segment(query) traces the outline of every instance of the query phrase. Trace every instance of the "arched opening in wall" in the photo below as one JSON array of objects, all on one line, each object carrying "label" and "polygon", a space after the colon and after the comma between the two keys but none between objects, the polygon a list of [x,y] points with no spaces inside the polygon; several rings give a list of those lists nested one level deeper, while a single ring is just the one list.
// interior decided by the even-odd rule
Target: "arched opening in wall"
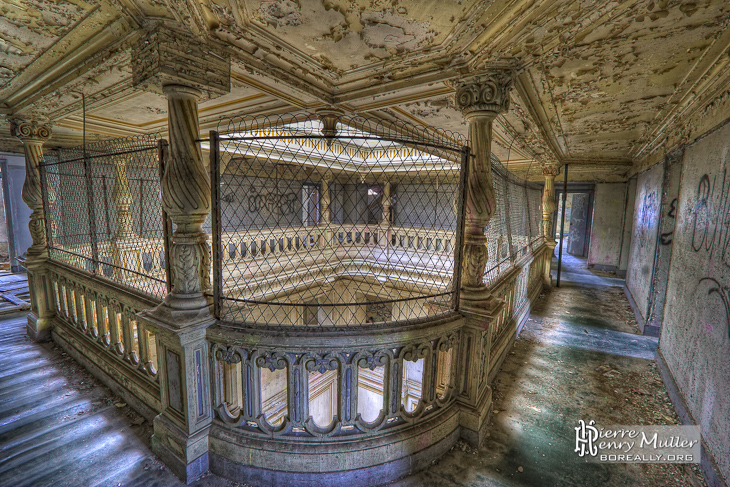
[{"label": "arched opening in wall", "polygon": [[403,361],[402,385],[401,398],[402,405],[407,413],[412,413],[416,411],[421,401],[423,388],[424,366],[424,357],[414,361],[406,360]]},{"label": "arched opening in wall", "polygon": [[221,361],[222,374],[223,378],[223,398],[230,413],[234,416],[238,415],[243,405],[242,369],[241,362],[231,362]]},{"label": "arched opening in wall", "polygon": [[337,390],[338,370],[317,371],[310,371],[308,377],[309,399],[309,413],[315,425],[323,429],[331,424],[337,411],[337,401],[338,397]]},{"label": "arched opening in wall", "polygon": [[453,385],[454,378],[452,372],[452,367],[453,347],[445,351],[439,350],[437,353],[437,370],[435,388],[437,397],[442,401],[446,400],[448,392]]},{"label": "arched opening in wall", "polygon": [[368,423],[374,423],[382,413],[384,404],[383,402],[384,382],[385,367],[382,365],[374,367],[362,366],[358,366],[358,383],[357,412],[360,416],[362,420]]},{"label": "arched opening in wall", "polygon": [[277,369],[271,370],[267,368],[260,368],[261,397],[261,410],[266,421],[273,426],[280,426],[288,412],[287,368]]}]

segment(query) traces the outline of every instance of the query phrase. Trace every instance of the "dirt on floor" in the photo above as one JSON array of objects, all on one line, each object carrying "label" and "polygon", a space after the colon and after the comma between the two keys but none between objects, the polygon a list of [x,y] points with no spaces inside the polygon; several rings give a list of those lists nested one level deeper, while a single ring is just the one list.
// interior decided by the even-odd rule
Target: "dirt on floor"
[{"label": "dirt on floor", "polygon": [[[655,361],[595,352],[574,352],[567,350],[549,350],[538,335],[548,334],[563,320],[583,327],[586,334],[594,333],[596,328],[640,335],[635,317],[621,287],[586,288],[564,287],[541,295],[526,326],[504,364],[493,385],[494,401],[494,413],[490,426],[498,427],[500,411],[510,411],[509,401],[516,399],[513,378],[520,376],[520,369],[542,355],[554,358],[550,366],[550,376],[568,380],[551,380],[546,376],[547,389],[526,392],[544,394],[541,402],[558,411],[563,410],[565,420],[593,419],[600,425],[681,425],[667,393]],[[701,487],[707,485],[697,464],[638,463],[634,464],[617,464],[629,475],[618,483],[610,481],[604,485],[669,486]]]}]

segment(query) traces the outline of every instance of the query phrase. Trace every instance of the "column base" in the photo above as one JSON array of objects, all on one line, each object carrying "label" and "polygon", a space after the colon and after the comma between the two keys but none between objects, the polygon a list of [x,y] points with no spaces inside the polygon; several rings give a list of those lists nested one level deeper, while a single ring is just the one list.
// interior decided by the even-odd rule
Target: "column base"
[{"label": "column base", "polygon": [[150,311],[144,313],[147,317],[166,324],[169,329],[178,329],[200,324],[205,323],[212,323],[214,318],[207,302],[200,302],[197,307],[181,308],[171,307],[166,297],[165,301]]},{"label": "column base", "polygon": [[545,287],[548,288],[552,287],[551,267],[552,263],[552,259],[554,255],[554,250],[557,245],[554,241],[545,243],[548,248],[548,255],[545,260],[543,275],[543,282]]},{"label": "column base", "polygon": [[27,317],[27,327],[26,325],[27,335],[35,342],[47,342],[51,340],[52,323],[51,319],[38,317],[33,313],[29,313]]},{"label": "column base", "polygon": [[187,484],[196,480],[209,471],[208,438],[210,427],[205,428],[189,436],[167,418],[160,414],[153,421],[154,433],[151,439],[152,450],[179,479]]},{"label": "column base", "polygon": [[462,286],[460,296],[459,311],[466,316],[489,323],[494,319],[501,310],[505,303],[501,300],[492,295],[490,290],[485,285],[470,287]]},{"label": "column base", "polygon": [[477,449],[482,446],[486,437],[488,421],[492,408],[493,400],[491,387],[487,386],[482,398],[476,406],[470,406],[466,404],[460,404],[460,424],[461,428],[460,435],[463,440],[472,447]]}]

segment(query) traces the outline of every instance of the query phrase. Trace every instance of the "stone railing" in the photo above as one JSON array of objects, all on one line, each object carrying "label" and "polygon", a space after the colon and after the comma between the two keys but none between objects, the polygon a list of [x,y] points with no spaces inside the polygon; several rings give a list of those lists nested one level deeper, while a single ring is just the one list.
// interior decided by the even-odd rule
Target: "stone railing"
[{"label": "stone railing", "polygon": [[461,326],[465,322],[458,313],[396,328],[373,327],[334,333],[323,330],[292,332],[285,337],[222,326],[208,327],[213,382],[212,391],[215,417],[210,435],[211,464],[245,463],[244,472],[277,485],[276,470],[293,472],[304,483],[310,477],[317,477],[319,485],[333,484],[343,464],[349,469],[366,469],[369,480],[377,481],[379,466],[386,460],[393,465],[410,462],[419,457],[434,458],[434,452],[450,448],[458,431],[457,408],[455,404]]},{"label": "stone railing", "polygon": [[60,263],[49,261],[50,293],[49,302],[55,310],[53,335],[74,358],[85,366],[116,393],[122,396],[150,421],[160,410],[160,390],[159,386],[156,336],[148,330],[136,316],[138,312],[152,307],[159,303],[130,289],[122,289],[104,280]]},{"label": "stone railing", "polygon": [[[97,245],[99,259],[97,275],[135,289],[154,298],[161,298],[167,293],[166,278],[166,268],[164,242],[162,238],[148,238],[137,237],[125,239],[100,241]],[[85,244],[67,245],[57,244],[49,249],[49,255],[54,261],[61,262],[73,267],[90,272],[94,272],[94,264],[92,260],[92,247],[90,243]]]},{"label": "stone railing", "polygon": [[395,248],[416,251],[424,251],[436,253],[440,253],[452,256],[456,245],[456,236],[454,230],[435,229],[411,227],[391,227],[391,237],[388,242]]},{"label": "stone railing", "polygon": [[506,355],[520,331],[523,324],[530,312],[531,304],[535,302],[542,288],[543,280],[542,275],[546,259],[551,259],[550,249],[543,244],[535,250],[517,259],[514,266],[508,271],[501,274],[491,286],[493,295],[506,303],[491,327],[492,341],[489,368],[490,372],[489,381],[496,375]]}]

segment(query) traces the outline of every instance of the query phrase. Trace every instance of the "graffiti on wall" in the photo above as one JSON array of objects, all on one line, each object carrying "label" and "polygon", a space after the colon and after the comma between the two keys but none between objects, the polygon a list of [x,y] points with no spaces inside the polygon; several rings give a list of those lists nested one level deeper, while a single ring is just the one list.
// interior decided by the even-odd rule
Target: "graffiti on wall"
[{"label": "graffiti on wall", "polygon": [[264,190],[251,186],[249,191],[249,195],[247,199],[248,205],[248,211],[254,213],[262,213],[267,212],[272,215],[291,215],[295,213],[296,209],[296,204],[298,200],[298,194],[294,192],[285,193],[281,193]]},{"label": "graffiti on wall", "polygon": [[648,230],[656,223],[656,209],[658,201],[656,190],[649,191],[648,183],[644,190],[644,198],[640,210],[638,218],[639,227],[638,236],[639,244],[640,248],[646,248],[650,241],[651,235],[653,233]]},{"label": "graffiti on wall", "polygon": [[726,266],[730,267],[730,183],[726,169],[723,173],[722,180],[715,176],[711,180],[707,174],[703,175],[698,185],[697,200],[692,217],[692,247],[695,252],[703,250],[709,252],[710,258],[718,256]]},{"label": "graffiti on wall", "polygon": [[728,326],[728,337],[730,340],[730,287],[726,286],[723,287],[716,279],[710,277],[707,277],[700,279],[699,284],[708,283],[710,286],[707,293],[708,296],[715,294],[720,298],[724,308],[726,322]]},{"label": "graffiti on wall", "polygon": [[[730,268],[730,180],[725,169],[721,179],[717,176],[710,177],[707,173],[700,178],[697,190],[695,206],[691,215],[691,225],[692,231],[691,246],[694,253],[707,252],[711,267],[714,271],[715,259],[719,258],[722,267],[726,269]],[[707,286],[707,296],[719,297],[723,307],[725,321],[728,328],[728,338],[730,338],[730,287],[726,286],[712,276],[706,276],[699,280],[698,287]],[[711,325],[705,324],[704,327],[711,327],[707,331],[712,331]],[[723,270],[721,274],[726,275],[728,270]]]}]

